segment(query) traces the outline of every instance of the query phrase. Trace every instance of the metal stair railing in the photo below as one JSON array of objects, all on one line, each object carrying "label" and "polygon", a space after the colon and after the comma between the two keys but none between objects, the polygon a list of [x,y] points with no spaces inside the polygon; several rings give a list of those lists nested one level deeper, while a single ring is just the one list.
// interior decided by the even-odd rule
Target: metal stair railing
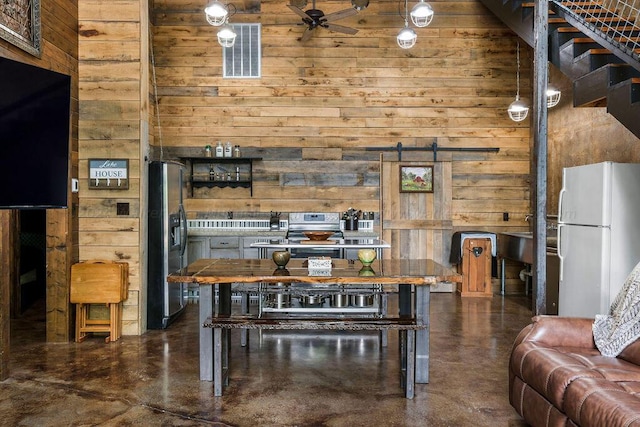
[{"label": "metal stair railing", "polygon": [[594,1],[574,0],[550,0],[549,2],[555,11],[571,25],[577,28],[635,68],[640,70],[640,0],[598,0]]}]

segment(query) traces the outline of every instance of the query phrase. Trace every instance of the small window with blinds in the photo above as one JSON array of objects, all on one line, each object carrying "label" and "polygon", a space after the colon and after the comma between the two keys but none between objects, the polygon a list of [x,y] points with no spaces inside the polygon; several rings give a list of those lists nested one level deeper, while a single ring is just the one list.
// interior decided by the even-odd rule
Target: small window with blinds
[{"label": "small window with blinds", "polygon": [[234,46],[227,48],[223,48],[223,77],[228,78],[261,78],[261,40],[260,38],[261,24],[257,23],[248,23],[246,24],[231,24],[237,35]]}]

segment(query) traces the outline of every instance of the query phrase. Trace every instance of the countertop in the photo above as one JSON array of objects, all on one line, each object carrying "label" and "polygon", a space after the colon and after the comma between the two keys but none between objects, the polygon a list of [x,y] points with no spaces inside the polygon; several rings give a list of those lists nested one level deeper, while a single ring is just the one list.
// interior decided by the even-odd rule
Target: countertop
[{"label": "countertop", "polygon": [[[188,228],[187,234],[191,237],[198,236],[206,237],[215,236],[227,236],[250,237],[280,238],[283,239],[286,237],[287,230],[280,230],[276,231],[270,230],[266,230],[226,229],[211,228],[207,229],[192,228]],[[345,238],[374,238],[379,236],[378,233],[371,231],[344,231],[343,234]]]}]

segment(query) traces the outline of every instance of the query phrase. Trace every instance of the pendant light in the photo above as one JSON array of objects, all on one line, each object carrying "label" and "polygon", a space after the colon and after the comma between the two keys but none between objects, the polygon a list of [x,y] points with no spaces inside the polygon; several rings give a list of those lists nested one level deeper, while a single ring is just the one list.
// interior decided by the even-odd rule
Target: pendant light
[{"label": "pendant light", "polygon": [[408,0],[405,0],[405,14],[404,18],[405,22],[405,27],[398,33],[397,38],[397,42],[399,46],[403,49],[408,49],[414,46],[417,40],[417,35],[413,29],[409,28],[408,19]]},{"label": "pendant light", "polygon": [[527,116],[529,111],[529,107],[526,102],[520,99],[519,93],[520,85],[520,54],[519,41],[517,47],[517,91],[515,101],[510,104],[508,108],[508,114],[511,120],[518,122],[525,120]]},{"label": "pendant light", "polygon": [[412,9],[410,14],[412,23],[418,27],[424,27],[428,26],[431,22],[434,16],[434,12],[432,8],[429,4],[423,0],[420,0]]},{"label": "pendant light", "polygon": [[[547,103],[547,107],[552,108],[556,106],[559,102],[561,97],[561,90],[556,86],[548,82],[546,91]],[[548,62],[548,75],[550,75],[549,64]]]},{"label": "pendant light", "polygon": [[229,47],[234,47],[235,41],[237,34],[232,26],[227,23],[221,27],[217,34],[217,38],[220,45],[226,48]]},{"label": "pendant light", "polygon": [[204,10],[206,18],[208,23],[214,26],[222,26],[227,20],[229,13],[228,7],[222,3],[217,0],[213,0],[207,4]]}]

